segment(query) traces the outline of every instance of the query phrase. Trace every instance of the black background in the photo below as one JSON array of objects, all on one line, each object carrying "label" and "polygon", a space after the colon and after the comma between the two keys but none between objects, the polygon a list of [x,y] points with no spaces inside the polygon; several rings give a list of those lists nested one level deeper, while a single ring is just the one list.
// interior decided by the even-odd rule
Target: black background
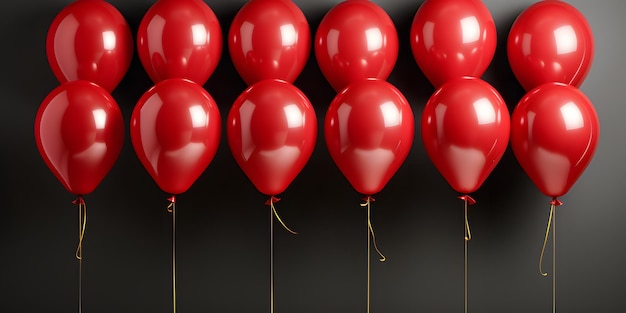
[{"label": "black background", "polygon": [[[2,148],[2,213],[0,217],[0,304],[3,312],[69,312],[77,310],[78,261],[73,257],[77,242],[77,212],[71,196],[48,170],[37,151],[33,134],[34,118],[42,99],[58,85],[45,56],[45,33],[56,14],[71,1],[22,1],[0,3],[1,77],[0,132]],[[408,159],[376,199],[371,212],[379,246],[389,260],[385,263],[372,262],[372,312],[460,312],[463,308],[463,204],[428,159],[419,137],[419,118],[426,102],[434,90],[413,60],[408,42],[411,20],[422,1],[375,1],[389,13],[396,25],[400,42],[399,59],[389,79],[409,100],[416,118],[416,137]],[[626,243],[624,194],[626,114],[623,103],[626,42],[624,38],[626,3],[620,0],[586,1],[569,1],[587,17],[595,36],[595,56],[592,68],[581,89],[596,106],[601,125],[600,143],[592,163],[563,200],[566,204],[558,209],[558,311],[563,312],[626,312]],[[268,312],[269,303],[269,214],[265,196],[258,192],[238,167],[228,149],[224,133],[217,156],[189,191],[179,196],[177,221],[178,307],[180,312]],[[277,207],[286,223],[301,234],[293,236],[277,228],[275,239],[275,272],[276,312],[364,312],[366,307],[366,211],[359,205],[361,196],[353,190],[329,157],[320,129],[317,146],[309,163],[281,197]],[[171,312],[171,216],[166,213],[167,196],[158,188],[134,154],[127,129],[123,151],[112,170],[93,193],[86,197],[89,217],[84,247],[84,312]],[[469,249],[469,308],[475,312],[548,312],[551,308],[551,280],[538,274],[538,260],[548,215],[549,199],[537,190],[509,151],[474,197],[479,202],[469,210],[473,236]],[[483,78],[498,89],[511,110],[524,93],[511,71],[506,58],[506,36],[516,16],[533,1],[484,0],[496,22],[498,34],[497,54]],[[204,86],[217,101],[224,120],[232,102],[246,87],[232,65],[225,45],[219,66]],[[309,62],[295,84],[312,100],[320,123],[335,94],[318,69],[312,50]],[[130,71],[112,94],[120,106],[127,124],[136,101],[152,84],[135,54]],[[155,2],[146,0],[110,1],[127,19],[135,35],[143,14]],[[324,14],[339,1],[299,1],[295,1],[307,16],[313,35]],[[212,1],[207,1],[220,20],[225,39],[232,18],[245,1]],[[552,255],[547,251],[548,271]]]}]

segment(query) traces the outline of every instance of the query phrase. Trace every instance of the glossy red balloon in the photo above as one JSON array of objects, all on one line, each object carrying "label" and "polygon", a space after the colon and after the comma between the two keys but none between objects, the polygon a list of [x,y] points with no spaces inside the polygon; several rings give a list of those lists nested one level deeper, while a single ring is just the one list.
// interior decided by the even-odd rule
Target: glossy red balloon
[{"label": "glossy red balloon", "polygon": [[395,87],[384,80],[368,79],[351,84],[339,93],[331,103],[325,118],[324,131],[327,148],[334,162],[356,191],[365,195],[371,196],[381,191],[405,160],[411,148],[414,137],[414,118],[410,105],[402,93]]},{"label": "glossy red balloon", "polygon": [[416,62],[424,74],[436,88],[452,79],[465,76],[481,77],[489,66],[495,53],[497,37],[495,23],[489,10],[481,0],[425,0],[417,11],[412,22],[410,33],[410,42],[413,55]]},{"label": "glossy red balloon", "polygon": [[346,0],[338,4],[329,10],[321,21],[316,32],[314,50],[316,59],[322,73],[335,90],[339,92],[350,83],[368,78],[387,79],[394,67],[398,56],[398,37],[394,23],[387,13],[375,3],[365,0]]},{"label": "glossy red balloon", "polygon": [[512,71],[524,89],[528,91],[544,83],[557,82],[568,84],[578,87],[582,84],[590,69],[594,55],[594,42],[592,30],[583,14],[571,5],[563,1],[545,0],[533,4],[524,10],[513,23],[509,32],[507,44],[507,55]]},{"label": "glossy red balloon", "polygon": [[307,97],[296,87],[286,82],[278,80],[264,80],[250,86],[236,99],[231,108],[228,116],[226,129],[229,146],[232,154],[239,166],[259,191],[265,195],[274,196],[283,192],[291,183],[303,168],[310,158],[315,147],[317,134],[317,121],[315,112]]},{"label": "glossy red balloon", "polygon": [[56,78],[62,83],[77,80],[86,80],[96,83],[111,93],[124,77],[131,63],[133,54],[133,43],[132,34],[126,20],[114,6],[105,1],[99,0],[79,0],[71,3],[61,10],[55,17],[48,30],[46,42],[46,51],[48,61]]},{"label": "glossy red balloon", "polygon": [[439,87],[429,99],[423,111],[421,128],[423,144],[429,157],[437,169],[453,189],[460,193],[468,194],[477,190],[493,170],[502,157],[508,144],[510,132],[510,117],[506,104],[501,96],[494,87],[479,78],[463,77],[452,80]]},{"label": "glossy red balloon", "polygon": [[281,79],[293,83],[305,66],[311,50],[311,36],[308,21],[299,7],[290,0],[250,0],[236,14],[229,29],[228,44],[231,59],[237,71],[247,84],[251,85],[263,79]]},{"label": "glossy red balloon", "polygon": [[37,112],[35,123],[35,137],[38,150],[46,165],[69,192],[78,196],[91,194],[108,173],[116,161],[123,145],[124,135],[124,121],[120,110],[116,102],[106,90],[91,82],[77,80],[62,84],[50,92],[43,101]]},{"label": "glossy red balloon", "polygon": [[595,152],[599,138],[599,121],[595,110],[589,99],[579,90],[572,86],[560,83],[547,83],[537,87],[526,94],[519,102],[513,112],[512,119],[511,144],[513,152],[521,166],[541,192],[550,197],[558,197],[566,194],[587,167]]},{"label": "glossy red balloon", "polygon": [[185,78],[202,85],[207,81],[218,65],[222,51],[222,35],[219,21],[211,8],[201,0],[157,0],[148,10],[143,17],[139,26],[137,37],[137,47],[139,58],[146,72],[155,83],[168,78]]},{"label": "glossy red balloon", "polygon": [[145,93],[139,100],[132,113],[130,133],[133,146],[137,156],[150,175],[163,191],[172,195],[176,195],[187,191],[208,166],[214,157],[218,148],[221,134],[221,117],[217,106],[210,94],[199,85],[189,80],[174,78],[161,81]]}]

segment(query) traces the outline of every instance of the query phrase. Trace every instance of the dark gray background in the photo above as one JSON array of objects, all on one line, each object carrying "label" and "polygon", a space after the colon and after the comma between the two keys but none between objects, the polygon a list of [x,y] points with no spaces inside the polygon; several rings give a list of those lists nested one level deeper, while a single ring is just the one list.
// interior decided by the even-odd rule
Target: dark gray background
[{"label": "dark gray background", "polygon": [[[33,133],[34,116],[43,98],[58,85],[45,57],[45,36],[52,19],[69,1],[2,1],[0,13],[1,63],[2,74],[0,116],[2,152],[2,213],[0,217],[0,304],[3,312],[75,312],[77,303],[78,262],[73,258],[77,240],[77,212],[70,195],[46,167],[36,149]],[[558,311],[563,312],[626,312],[626,232],[624,144],[626,108],[623,102],[626,44],[624,33],[626,4],[623,0],[569,1],[587,17],[595,35],[595,58],[590,72],[581,89],[595,105],[602,126],[599,147],[590,166],[566,196],[558,217]],[[178,298],[179,312],[268,312],[268,207],[263,205],[266,197],[258,193],[237,166],[223,137],[217,156],[190,191],[178,197]],[[372,216],[380,248],[389,258],[383,265],[372,259],[372,312],[461,312],[463,308],[463,204],[427,158],[418,131],[409,158],[373,203]],[[323,141],[321,126],[317,146],[309,163],[282,196],[277,206],[287,224],[300,233],[297,237],[276,229],[276,312],[365,312],[366,216],[358,195],[331,161]],[[171,312],[170,271],[171,217],[165,211],[167,195],[160,191],[135,156],[127,132],[123,150],[115,166],[94,192],[86,197],[89,213],[84,254],[84,312]],[[474,237],[470,244],[469,305],[472,312],[547,312],[551,310],[551,280],[538,274],[538,259],[549,208],[548,200],[529,180],[509,150],[480,190],[473,194],[479,203],[471,208],[470,221]],[[408,42],[411,20],[422,1],[377,1],[395,21],[400,41],[400,57],[389,79],[410,100],[419,130],[419,117],[433,89],[413,60]],[[511,110],[524,93],[508,66],[505,48],[507,34],[516,16],[533,1],[485,0],[497,24],[498,44],[495,58],[483,78],[499,90]],[[214,96],[225,119],[230,104],[246,86],[238,76],[225,48],[220,65],[204,87]],[[321,121],[334,94],[312,56],[295,84],[309,96]],[[134,103],[152,84],[135,54],[131,69],[114,93],[128,124]],[[141,18],[153,1],[141,0],[111,1],[127,19],[135,35]],[[323,15],[339,1],[301,1],[295,1],[307,16],[313,35]],[[233,17],[245,1],[206,1],[215,10],[225,35]]]}]

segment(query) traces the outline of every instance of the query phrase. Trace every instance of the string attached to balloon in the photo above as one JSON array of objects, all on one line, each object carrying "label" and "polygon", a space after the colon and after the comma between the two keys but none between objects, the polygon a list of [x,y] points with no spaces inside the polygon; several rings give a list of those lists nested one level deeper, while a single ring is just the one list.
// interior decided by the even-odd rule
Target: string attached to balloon
[{"label": "string attached to balloon", "polygon": [[281,199],[274,196],[271,196],[265,203],[265,205],[269,205],[271,210],[272,215],[278,220],[284,229],[292,234],[296,235],[298,233],[290,229],[283,221],[279,215],[274,205],[274,203],[275,203],[281,200]]},{"label": "string attached to balloon", "polygon": [[555,197],[554,197],[550,203],[550,212],[543,243],[540,256],[539,265],[539,269],[540,273],[543,277],[547,277],[548,273],[543,271],[543,260],[548,239],[551,232],[552,236],[552,309],[553,313],[557,312],[556,311],[556,207],[562,205],[563,203]]},{"label": "string attached to balloon", "polygon": [[280,217],[273,203],[280,201],[280,198],[274,197],[276,196],[271,196],[264,204],[270,206],[270,217],[269,225],[270,231],[270,313],[274,313],[274,218],[279,221],[283,228],[290,233],[294,235],[298,234],[298,233],[290,229],[283,221]]},{"label": "string attached to balloon", "polygon": [[458,198],[464,201],[464,255],[464,312],[467,313],[468,309],[468,243],[471,239],[471,234],[468,216],[468,205],[473,205],[477,202],[471,196],[467,195],[458,196]]},{"label": "string attached to balloon", "polygon": [[367,265],[367,312],[370,313],[370,304],[371,276],[371,250],[372,244],[379,257],[379,262],[386,262],[386,257],[382,254],[377,245],[375,236],[373,228],[371,222],[371,202],[374,202],[375,200],[372,196],[367,196],[362,200],[366,202],[359,204],[363,207],[367,207]]},{"label": "string attached to balloon", "polygon": [[76,259],[79,261],[79,271],[78,294],[78,309],[79,313],[82,312],[82,263],[83,257],[82,253],[83,249],[83,243],[86,226],[87,218],[86,204],[84,200],[80,195],[71,203],[78,206],[78,214],[79,236],[79,242],[75,254]]},{"label": "string attached to balloon", "polygon": [[167,212],[172,214],[172,294],[173,312],[176,313],[177,309],[176,281],[176,210],[176,197],[173,195],[167,199],[170,202],[167,208]]}]

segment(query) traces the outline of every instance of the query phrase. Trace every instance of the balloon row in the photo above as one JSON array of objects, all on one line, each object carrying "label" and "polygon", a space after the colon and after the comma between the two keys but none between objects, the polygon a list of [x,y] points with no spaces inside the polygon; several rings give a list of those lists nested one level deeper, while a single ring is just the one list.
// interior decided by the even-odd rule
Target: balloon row
[{"label": "balloon row", "polygon": [[[496,90],[480,78],[492,58],[496,34],[489,12],[480,1],[425,1],[417,11],[412,28],[412,46],[417,63],[437,88],[427,103],[422,118],[422,139],[429,157],[455,191],[467,194],[477,190],[499,161],[510,141],[521,165],[545,194],[555,197],[565,194],[589,163],[598,140],[598,120],[590,101],[574,85],[582,83],[590,61],[579,60],[573,79],[567,77],[572,55],[590,47],[591,37],[580,37],[584,18],[545,37],[546,23],[567,20],[552,14],[532,36],[527,33],[536,19],[519,17],[515,24],[526,30],[508,46],[519,45],[524,55],[516,60],[539,62],[541,68],[533,73],[530,92],[519,102],[511,118],[504,102]],[[214,70],[222,47],[219,23],[208,6],[199,0],[172,1],[159,0],[147,12],[139,27],[138,48],[142,64],[156,85],[142,96],[132,113],[130,134],[136,154],[162,190],[175,196],[187,190],[214,158],[220,139],[221,117],[213,98],[201,87]],[[399,90],[385,81],[397,57],[397,36],[392,22],[383,10],[369,1],[347,0],[330,10],[319,25],[315,52],[324,75],[338,92],[329,107],[324,124],[325,142],[335,163],[357,191],[369,196],[381,191],[407,157],[414,138],[414,117],[408,102]],[[249,86],[236,100],[229,113],[226,128],[229,147],[238,164],[261,193],[272,196],[282,193],[307,163],[316,141],[317,119],[308,98],[292,84],[308,56],[308,27],[302,14],[291,1],[251,0],[238,12],[231,27],[229,46],[234,64]],[[64,83],[47,96],[38,112],[35,127],[36,144],[47,165],[69,191],[79,196],[92,192],[110,169],[120,153],[123,137],[123,118],[110,92],[118,83],[127,67],[119,56],[131,55],[132,43],[115,39],[129,30],[118,12],[104,1],[80,0],[67,7],[54,21],[48,36],[48,55],[55,74]],[[94,23],[81,23],[81,18],[98,11],[109,30],[99,33],[98,44],[93,44]],[[558,1],[545,1],[528,9],[548,6],[565,8],[561,16],[571,16],[573,8]],[[556,40],[557,58],[546,64],[545,40]],[[113,57],[113,61],[80,66],[84,56]],[[463,14],[460,30],[451,22]],[[83,37],[88,44],[72,45]],[[88,50],[101,49],[103,43],[106,54]],[[431,63],[439,69],[426,69]]]},{"label": "balloon row", "polygon": [[[593,57],[593,37],[585,17],[573,6],[558,0],[539,1],[522,11],[511,27],[507,43],[508,59],[514,74],[526,91],[547,82],[560,82],[579,87],[589,70]],[[112,5],[100,0],[80,0],[70,4],[56,16],[48,32],[47,55],[55,76],[62,82],[80,79],[92,81],[111,92],[123,78],[131,62],[133,51],[132,33],[125,19]],[[447,80],[461,76],[481,77],[491,62],[496,48],[496,27],[489,10],[480,0],[426,0],[417,9],[410,30],[410,44],[416,63],[437,89]],[[222,53],[222,33],[218,19],[210,7],[201,0],[158,0],[147,10],[140,23],[137,35],[137,50],[140,61],[154,83],[169,78],[186,78],[203,86],[216,68]],[[338,93],[350,82],[363,78],[387,79],[395,65],[398,52],[398,36],[393,22],[384,10],[373,2],[360,0],[345,0],[332,7],[323,18],[315,34],[314,49],[317,64],[328,81]],[[235,68],[249,86],[263,79],[281,79],[292,83],[301,72],[308,59],[311,48],[311,36],[308,22],[301,10],[291,0],[249,0],[235,15],[228,32],[228,50]]]},{"label": "balloon row", "polygon": [[[509,142],[520,164],[540,189],[548,196],[557,197],[566,193],[587,166],[597,146],[599,122],[590,100],[574,86],[558,83],[542,84],[523,97],[510,117],[505,102],[494,88],[479,78],[464,77],[445,82],[429,99],[422,116],[421,133],[424,146],[433,163],[454,189],[464,194],[477,190],[501,158]],[[215,102],[203,88],[189,80],[172,78],[159,82],[141,97],[132,115],[130,129],[132,143],[138,157],[162,190],[173,195],[186,191],[212,161],[220,142],[221,118]],[[247,88],[235,101],[228,115],[226,129],[229,148],[239,165],[261,193],[272,196],[283,192],[309,160],[315,145],[318,127],[315,112],[306,96],[294,86],[281,80],[263,80]],[[413,143],[414,119],[410,105],[400,91],[386,81],[371,79],[352,83],[338,94],[329,106],[324,123],[324,134],[327,147],[335,163],[357,191],[366,195],[378,193],[404,162]],[[47,96],[37,114],[35,132],[38,148],[46,163],[68,191],[79,196],[91,193],[110,169],[118,156],[123,142],[123,119],[115,100],[102,88],[92,83],[79,80],[62,84]]]}]

